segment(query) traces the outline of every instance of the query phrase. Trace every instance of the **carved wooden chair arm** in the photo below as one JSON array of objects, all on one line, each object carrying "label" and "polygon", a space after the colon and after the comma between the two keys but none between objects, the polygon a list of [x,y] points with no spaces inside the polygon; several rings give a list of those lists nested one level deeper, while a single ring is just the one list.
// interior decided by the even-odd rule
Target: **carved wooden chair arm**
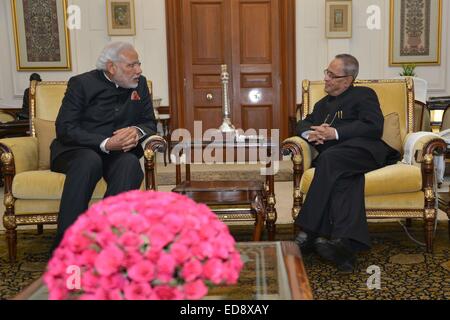
[{"label": "carved wooden chair arm", "polygon": [[156,165],[156,152],[164,153],[167,147],[167,143],[165,139],[157,135],[155,135],[150,137],[143,142],[144,146],[144,154],[145,162],[144,160],[145,166],[144,164],[145,170],[145,182],[146,190],[156,190],[157,186],[156,181],[156,175],[155,171]]},{"label": "carved wooden chair arm", "polygon": [[311,168],[311,164],[313,155],[313,150],[311,146],[303,139],[297,136],[293,136],[283,141],[281,148],[283,155],[291,155],[295,165],[296,164],[300,165],[303,172],[310,168]]},{"label": "carved wooden chair arm", "polygon": [[19,137],[15,138],[6,138],[0,140],[0,150],[3,169],[6,169],[5,165],[9,166],[8,172],[3,171],[6,175],[8,173],[14,175],[26,171],[37,170],[38,166],[38,140],[34,137]]}]

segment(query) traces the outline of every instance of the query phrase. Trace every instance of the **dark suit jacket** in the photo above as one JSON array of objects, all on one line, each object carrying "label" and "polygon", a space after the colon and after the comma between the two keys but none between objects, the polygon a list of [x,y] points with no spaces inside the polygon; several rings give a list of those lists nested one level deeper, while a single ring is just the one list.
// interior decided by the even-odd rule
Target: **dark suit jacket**
[{"label": "dark suit jacket", "polygon": [[304,132],[310,130],[310,126],[318,126],[324,123],[326,118],[328,124],[334,119],[332,125],[338,132],[339,140],[327,141],[322,145],[315,146],[319,153],[335,145],[349,145],[367,150],[375,159],[381,165],[394,163],[400,158],[400,154],[385,143],[381,139],[383,132],[384,119],[376,93],[371,89],[367,87],[359,87],[351,86],[347,90],[337,97],[330,96],[326,96],[317,102],[312,113],[307,116],[304,120],[297,123],[296,133],[301,137]]},{"label": "dark suit jacket", "polygon": [[[109,81],[102,71],[94,70],[74,77],[69,80],[66,92],[56,120],[56,138],[51,145],[51,161],[64,152],[82,148],[89,148],[101,153],[100,145],[105,139],[112,136],[113,132],[119,129],[135,125],[144,131],[146,135],[142,139],[156,133],[156,122],[154,114],[152,100],[145,77],[140,76],[138,87],[134,89],[117,88],[115,84]],[[143,148],[139,145],[131,151],[140,158],[143,154]],[[132,99],[132,94],[135,90],[141,100]]]}]

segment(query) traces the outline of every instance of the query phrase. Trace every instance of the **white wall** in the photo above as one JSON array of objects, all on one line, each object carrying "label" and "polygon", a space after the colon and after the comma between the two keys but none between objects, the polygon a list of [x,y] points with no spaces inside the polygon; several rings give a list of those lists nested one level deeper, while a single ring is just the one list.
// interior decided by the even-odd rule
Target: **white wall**
[{"label": "white wall", "polygon": [[[388,62],[389,38],[389,0],[353,0],[353,35],[351,39],[325,39],[325,0],[296,0],[297,32],[297,96],[300,103],[301,79],[323,79],[322,71],[336,53],[349,52],[357,56],[361,64],[360,78],[388,78],[397,76],[401,68],[389,67]],[[70,4],[80,5],[81,11],[82,25],[80,30],[71,31],[71,45],[73,70],[69,72],[40,72],[44,80],[67,80],[70,76],[90,70],[94,68],[96,58],[102,47],[111,40],[126,40],[134,44],[140,54],[145,75],[154,82],[154,95],[163,98],[162,105],[168,105],[167,48],[166,43],[165,0],[135,0],[137,36],[133,37],[108,37],[107,32],[105,0],[69,0]],[[16,72],[15,50],[12,24],[10,0],[0,0],[0,48],[2,48],[2,61],[0,65],[0,107],[20,107],[24,89],[28,86],[29,72]],[[449,57],[450,33],[445,31],[449,29],[450,1],[443,0],[443,11],[441,66],[417,66],[416,71],[418,76],[427,80],[429,85],[429,95],[450,95],[450,64]],[[378,5],[381,10],[381,29],[371,31],[366,28],[367,15],[366,10],[369,5]]]},{"label": "white wall", "polygon": [[[154,95],[163,98],[162,105],[168,105],[167,53],[166,42],[165,7],[165,0],[135,0],[136,24],[136,37],[111,37],[107,35],[106,0],[68,0],[69,4],[78,5],[81,10],[81,30],[74,30],[70,32],[71,36],[72,68],[71,72],[56,71],[52,72],[38,72],[45,81],[68,80],[71,76],[94,69],[97,57],[103,47],[110,41],[118,40],[131,42],[136,48],[139,54],[144,74],[147,78],[152,80]],[[0,107],[21,107],[23,92],[29,84],[28,80],[31,72],[16,72],[16,62],[10,0],[0,0],[0,45],[2,57],[0,65]]]},{"label": "white wall", "polygon": [[[389,66],[389,0],[353,0],[353,36],[349,39],[325,39],[325,0],[296,0],[297,46],[297,101],[301,103],[301,80],[306,79],[316,80],[323,79],[323,71],[335,54],[347,52],[356,56],[360,62],[360,79],[366,79],[389,78],[398,77],[401,68]],[[442,24],[441,61],[440,66],[416,66],[416,75],[428,81],[428,96],[443,95],[450,95],[450,64],[449,57],[450,33],[448,33],[450,13],[450,1],[443,0]],[[381,10],[381,30],[368,30],[366,23],[369,16],[366,11],[370,5],[378,5]]]}]

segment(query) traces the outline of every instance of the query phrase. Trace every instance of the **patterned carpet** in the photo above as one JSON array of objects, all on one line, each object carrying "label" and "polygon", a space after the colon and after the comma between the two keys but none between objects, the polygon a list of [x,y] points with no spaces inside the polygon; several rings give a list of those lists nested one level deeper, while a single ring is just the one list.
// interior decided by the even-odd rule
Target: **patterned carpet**
[{"label": "patterned carpet", "polygon": [[[399,224],[394,222],[386,223],[372,223],[368,225],[372,236],[373,247],[370,251],[359,255],[355,273],[348,275],[339,274],[334,267],[323,261],[315,254],[304,257],[304,262],[308,275],[315,299],[341,299],[345,300],[358,299],[362,300],[387,299],[443,299],[450,300],[450,244],[447,232],[447,222],[443,221],[438,224],[435,241],[435,251],[433,255],[424,253],[424,250],[409,239]],[[46,230],[43,235],[37,235],[34,230],[19,231],[18,263],[10,265],[7,261],[7,253],[4,234],[0,232],[0,299],[7,299],[12,297],[41,275],[48,259],[48,250],[54,235],[54,230]],[[368,267],[375,265],[381,269],[381,289],[369,290],[366,283],[371,274],[366,272]],[[247,241],[251,239],[251,227],[234,226],[230,228],[238,241]],[[291,225],[278,225],[277,230],[277,240],[291,240],[293,232]],[[412,235],[421,242],[423,238],[422,223],[416,221],[410,230]]]}]

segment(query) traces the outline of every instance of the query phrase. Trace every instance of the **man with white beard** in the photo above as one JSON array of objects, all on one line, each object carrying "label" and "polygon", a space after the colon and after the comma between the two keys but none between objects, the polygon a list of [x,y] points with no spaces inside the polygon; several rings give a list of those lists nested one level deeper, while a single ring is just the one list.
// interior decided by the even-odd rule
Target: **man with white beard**
[{"label": "man with white beard", "polygon": [[143,154],[143,150],[139,142],[156,132],[156,124],[151,97],[146,79],[142,74],[141,64],[137,52],[131,44],[123,42],[112,42],[105,47],[97,60],[96,69],[74,77],[69,80],[66,92],[56,122],[56,138],[51,145],[51,170],[66,175],[58,219],[58,230],[53,249],[57,247],[67,229],[87,207],[97,183],[103,176],[108,185],[104,197],[112,196],[127,191],[140,188],[144,176],[139,161]]}]

